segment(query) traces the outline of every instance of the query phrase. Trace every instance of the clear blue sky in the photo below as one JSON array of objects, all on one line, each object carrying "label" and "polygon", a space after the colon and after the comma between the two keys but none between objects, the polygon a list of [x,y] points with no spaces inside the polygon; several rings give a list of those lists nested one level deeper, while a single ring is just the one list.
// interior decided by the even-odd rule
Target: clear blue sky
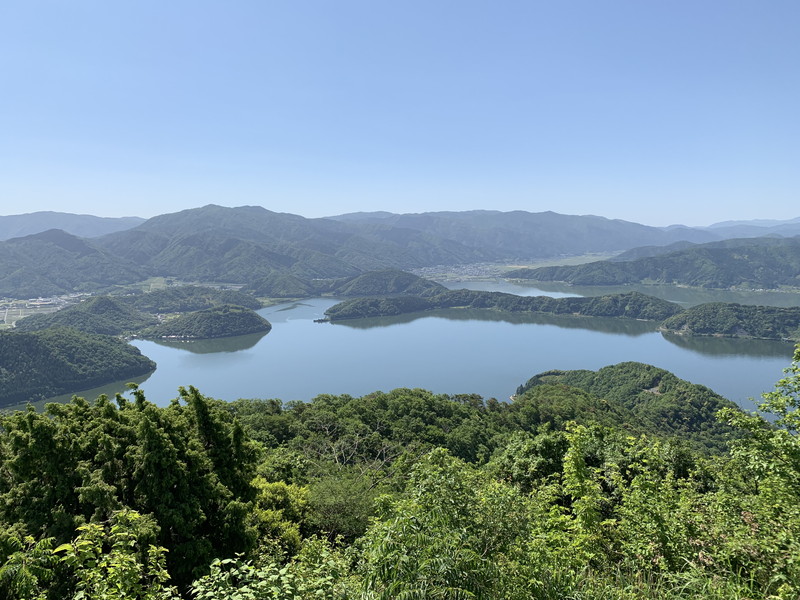
[{"label": "clear blue sky", "polygon": [[259,206],[314,217],[361,210],[408,212],[486,208],[604,215],[659,226],[678,222],[700,226],[727,219],[800,217],[800,4],[797,0],[543,1],[403,0],[208,1],[198,0],[10,0],[0,4],[0,214],[53,210],[113,216],[149,216],[207,204]]}]

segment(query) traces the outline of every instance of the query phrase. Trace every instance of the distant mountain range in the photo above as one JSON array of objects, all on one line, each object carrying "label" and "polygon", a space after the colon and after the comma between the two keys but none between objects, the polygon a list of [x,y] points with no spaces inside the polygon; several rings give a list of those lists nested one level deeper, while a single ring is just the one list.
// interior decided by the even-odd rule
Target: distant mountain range
[{"label": "distant mountain range", "polygon": [[358,213],[330,218],[352,224],[379,224],[422,232],[441,238],[457,240],[468,247],[492,252],[497,259],[518,259],[552,257],[568,254],[574,255],[596,252],[618,252],[642,245],[664,245],[682,240],[705,242],[720,239],[713,233],[686,227],[658,228],[620,220],[613,220],[595,216],[580,216],[564,215],[553,212],[532,213],[521,211],[506,212],[477,210],[460,212],[435,212],[415,214]]},{"label": "distant mountain range", "polygon": [[92,238],[132,228],[144,222],[143,218],[135,217],[110,218],[48,211],[6,216],[0,216],[0,241],[39,233],[51,229],[60,229],[75,236]]},{"label": "distant mountain range", "polygon": [[543,281],[562,281],[577,285],[621,285],[639,283],[672,284],[711,288],[723,288],[740,287],[774,289],[783,286],[800,287],[800,236],[789,238],[774,238],[770,237],[735,239],[703,244],[678,244],[665,248],[666,253],[659,253],[657,248],[643,248],[621,255],[610,261],[599,261],[573,266],[555,266],[509,271],[507,277]]},{"label": "distant mountain range", "polygon": [[[396,214],[383,211],[350,213],[327,218],[350,222],[372,222],[397,223],[418,229],[429,230],[433,223],[439,223],[453,220],[468,221],[474,217],[488,219],[480,227],[499,227],[511,223],[510,228],[526,230],[532,225],[544,226],[557,224],[562,220],[578,218],[595,225],[610,221],[606,218],[589,215],[578,217],[549,212],[531,213],[523,211],[504,212],[494,211],[435,212],[413,214]],[[651,234],[655,231],[666,232],[666,239],[703,242],[734,238],[771,236],[769,235],[791,236],[800,235],[800,217],[784,220],[769,220],[763,219],[719,222],[706,227],[689,227],[679,224],[666,227],[648,227],[647,231]],[[670,242],[664,242],[660,234],[655,234],[652,238],[635,245],[663,245]],[[637,224],[615,219],[615,223]],[[688,234],[687,229],[698,233]]]},{"label": "distant mountain range", "polygon": [[[513,261],[593,253],[611,254],[650,245],[652,254],[671,244],[700,244],[724,238],[725,234],[745,227],[772,235],[797,227],[800,234],[800,220],[764,226],[725,223],[703,229],[676,226],[658,228],[595,216],[573,216],[547,212],[542,213],[485,211],[441,212],[399,215],[390,213],[360,213],[313,219],[252,206],[233,208],[211,205],[147,219],[112,220],[115,227],[134,226],[101,235],[100,224],[110,225],[107,220],[87,216],[45,212],[17,216],[16,226],[35,230],[37,224],[53,224],[56,228],[0,242],[0,295],[19,298],[108,289],[159,275],[189,281],[244,284],[261,295],[269,295],[271,287],[305,289],[314,280],[352,277],[369,271],[499,261]],[[81,220],[93,237],[71,233]]]}]

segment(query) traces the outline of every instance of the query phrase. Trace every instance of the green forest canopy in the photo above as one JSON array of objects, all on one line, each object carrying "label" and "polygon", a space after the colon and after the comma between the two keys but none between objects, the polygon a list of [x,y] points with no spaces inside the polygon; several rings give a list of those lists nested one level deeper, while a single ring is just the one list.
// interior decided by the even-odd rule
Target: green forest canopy
[{"label": "green forest canopy", "polygon": [[37,400],[80,389],[86,389],[107,383],[134,378],[153,371],[156,367],[155,363],[146,357],[135,347],[111,336],[85,333],[71,328],[56,328],[32,332],[0,331],[0,406],[32,400]]},{"label": "green forest canopy", "polygon": [[[646,364],[625,363],[596,372],[545,373],[511,403],[403,389],[361,397],[322,395],[307,403],[284,404],[278,400],[242,400],[228,404],[207,398],[191,387],[169,406],[158,409],[137,389],[132,396],[48,405],[43,414],[31,409],[3,417],[0,438],[0,593],[6,598],[201,598],[411,598],[554,599],[796,598],[800,592],[800,441],[800,347],[786,376],[763,401],[774,422],[725,406],[715,418],[732,433],[726,449],[710,444],[700,453],[669,432],[653,430],[652,422],[627,423],[630,413],[654,387],[676,411],[692,408],[704,391]],[[708,409],[694,422],[698,436],[714,425]]]}]

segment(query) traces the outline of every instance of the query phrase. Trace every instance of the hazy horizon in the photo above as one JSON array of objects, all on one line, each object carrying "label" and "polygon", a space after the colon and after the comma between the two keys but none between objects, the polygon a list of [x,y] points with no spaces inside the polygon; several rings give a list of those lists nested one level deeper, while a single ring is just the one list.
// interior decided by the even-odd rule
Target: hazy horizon
[{"label": "hazy horizon", "polygon": [[[723,219],[715,222],[695,225],[681,222],[675,222],[664,225],[660,225],[648,223],[643,223],[629,219],[616,219],[654,227],[683,226],[701,228],[729,222],[733,223],[743,221],[743,222],[754,221],[753,224],[766,226],[800,219],[800,217],[787,216],[787,219]],[[23,216],[38,213],[55,213],[106,218],[141,218],[146,220],[164,214],[170,214],[202,207],[196,206],[154,214],[147,216],[130,214],[116,215],[85,213],[74,213],[64,210],[54,210],[48,209],[18,213],[0,215],[0,217],[12,217]],[[392,212],[388,211],[374,210],[376,211],[354,211],[350,213],[334,213],[313,217],[296,213],[290,213],[307,218],[332,218],[348,214],[379,212]],[[423,212],[461,212],[480,211],[515,212],[523,209],[502,210],[486,208],[482,209],[466,209],[462,211],[455,210],[433,211],[420,211]],[[612,219],[601,214],[586,214],[569,216],[594,216]],[[258,205],[242,205],[240,206],[227,206],[227,208],[240,208],[246,206],[259,206],[268,210],[272,209]],[[556,211],[541,210],[543,211],[526,211],[529,212],[560,212]],[[288,211],[272,211],[285,213]],[[419,213],[404,213],[408,214],[421,214]],[[570,213],[559,213],[567,215]]]}]

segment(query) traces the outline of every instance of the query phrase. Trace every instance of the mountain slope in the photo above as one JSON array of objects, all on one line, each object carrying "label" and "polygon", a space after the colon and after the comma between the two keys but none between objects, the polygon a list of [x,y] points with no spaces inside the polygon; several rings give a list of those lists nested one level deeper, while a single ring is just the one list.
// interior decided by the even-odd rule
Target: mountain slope
[{"label": "mountain slope", "polygon": [[145,270],[98,247],[94,243],[59,230],[50,230],[36,234],[0,242],[0,296],[19,298],[61,294],[79,291],[94,291],[108,286],[139,281],[147,277]]},{"label": "mountain slope", "polygon": [[301,277],[314,278],[349,277],[368,270],[388,268],[412,268],[433,264],[444,264],[484,260],[490,255],[448,240],[439,240],[422,232],[372,224],[356,226],[325,219],[308,219],[295,215],[272,212],[260,207],[227,208],[211,205],[153,218],[134,229],[100,239],[98,244],[115,255],[141,264],[156,274],[191,279],[247,282],[266,277],[275,272],[287,272]]},{"label": "mountain slope", "polygon": [[790,238],[753,238],[729,240],[699,245],[670,253],[623,262],[601,261],[574,266],[546,267],[535,269],[519,269],[506,273],[509,278],[529,279],[541,281],[563,281],[577,285],[617,285],[633,283],[652,283],[675,284],[711,288],[723,288],[740,287],[773,289],[782,286],[800,287],[800,237]]},{"label": "mountain slope", "polygon": [[95,296],[78,304],[65,308],[54,313],[35,315],[17,321],[15,329],[19,331],[35,331],[53,327],[70,327],[88,333],[111,335],[117,335],[138,330],[156,323],[156,319],[137,310],[123,299],[106,296]]}]

